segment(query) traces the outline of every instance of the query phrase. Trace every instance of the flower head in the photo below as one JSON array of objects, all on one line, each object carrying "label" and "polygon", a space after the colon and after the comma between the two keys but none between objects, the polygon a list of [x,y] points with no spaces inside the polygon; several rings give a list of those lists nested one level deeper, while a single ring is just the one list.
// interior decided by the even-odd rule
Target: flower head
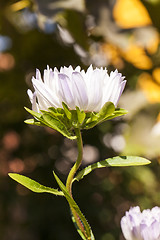
[{"label": "flower head", "polygon": [[109,75],[106,69],[100,68],[93,69],[92,65],[85,71],[78,66],[73,70],[72,66],[66,67],[61,67],[59,72],[55,67],[53,71],[48,65],[46,70],[44,70],[43,78],[42,78],[39,70],[36,71],[36,77],[32,77],[32,81],[35,92],[33,93],[28,89],[28,94],[30,98],[32,105],[32,109],[37,112],[40,112],[40,110],[46,110],[50,107],[59,108],[63,108],[62,103],[63,102],[72,110],[76,109],[76,105],[81,110],[92,112],[99,112],[100,110],[106,102],[112,102],[116,107],[119,99],[124,89],[126,82],[120,73],[116,70]]},{"label": "flower head", "polygon": [[143,210],[141,213],[139,206],[131,208],[130,209],[130,210],[126,212],[125,216],[122,217],[121,221],[121,225],[122,231],[126,240],[160,240],[160,209],[159,207],[155,207],[150,210],[150,209]]}]

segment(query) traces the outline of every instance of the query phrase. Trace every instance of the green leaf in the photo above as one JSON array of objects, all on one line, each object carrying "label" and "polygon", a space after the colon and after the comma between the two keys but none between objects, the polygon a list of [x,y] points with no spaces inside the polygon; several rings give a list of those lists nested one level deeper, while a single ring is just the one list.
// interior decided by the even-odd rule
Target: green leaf
[{"label": "green leaf", "polygon": [[40,119],[42,115],[41,113],[34,112],[34,111],[29,109],[26,107],[24,107],[26,111],[27,111],[33,116],[38,119]]},{"label": "green leaf", "polygon": [[44,126],[44,124],[40,123],[42,122],[37,121],[34,119],[28,119],[24,121],[26,124],[35,125],[40,126]]},{"label": "green leaf", "polygon": [[117,108],[112,115],[109,116],[104,119],[104,122],[106,120],[110,120],[116,117],[119,117],[124,115],[128,113],[128,111],[124,109],[120,108]]},{"label": "green leaf", "polygon": [[48,187],[44,186],[33,180],[25,176],[19,174],[13,173],[9,173],[8,175],[14,180],[16,181],[27,188],[34,192],[39,193],[50,193],[55,195],[64,196],[63,192],[61,191],[57,191],[59,190]]},{"label": "green leaf", "polygon": [[135,156],[116,156],[118,157],[109,158],[105,160],[98,162],[94,164],[90,165],[84,169],[80,171],[77,175],[73,180],[73,181],[77,180],[78,181],[82,179],[85,176],[95,169],[99,168],[108,167],[118,167],[135,166],[146,165],[151,163],[150,161],[144,158]]},{"label": "green leaf", "polygon": [[114,113],[115,109],[115,107],[113,103],[111,102],[106,102],[101,109],[97,115],[99,119],[103,119],[107,117],[108,116],[112,115]]},{"label": "green leaf", "polygon": [[55,118],[48,113],[44,113],[42,116],[43,119],[47,126],[48,126],[56,130],[66,137],[70,139],[76,139],[76,136],[72,136],[68,130],[67,129],[65,125],[59,120]]},{"label": "green leaf", "polygon": [[[72,210],[72,207],[76,212],[80,218],[82,222],[85,229],[86,233],[89,238],[87,238],[93,240],[95,239],[93,235],[92,231],[88,223],[78,206],[74,200],[70,195],[66,187],[65,186],[54,172],[53,173],[55,178],[58,184],[65,196]],[[81,231],[80,229],[81,234],[79,235],[83,234],[83,239],[87,240],[86,239],[84,235]]]},{"label": "green leaf", "polygon": [[78,121],[80,125],[82,124],[86,116],[85,112],[84,111],[80,111],[80,110],[77,106],[76,108]]},{"label": "green leaf", "polygon": [[66,115],[69,120],[71,120],[72,116],[72,115],[67,105],[63,102],[62,101],[63,108]]},{"label": "green leaf", "polygon": [[[62,117],[64,116],[64,114],[62,111],[61,113],[57,111],[59,110],[54,108],[55,107],[51,107],[47,109],[49,110],[49,112],[55,117],[59,117],[57,118]],[[43,112],[46,113],[46,111]]]}]

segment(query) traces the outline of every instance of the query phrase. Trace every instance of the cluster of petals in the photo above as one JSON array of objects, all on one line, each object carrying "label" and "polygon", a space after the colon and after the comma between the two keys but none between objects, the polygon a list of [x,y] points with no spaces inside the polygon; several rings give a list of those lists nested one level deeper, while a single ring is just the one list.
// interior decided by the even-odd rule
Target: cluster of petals
[{"label": "cluster of petals", "polygon": [[130,210],[126,212],[125,216],[122,217],[121,222],[121,226],[123,234],[126,240],[160,240],[160,209],[159,207],[155,207],[150,210],[150,209],[143,210],[141,213],[139,206],[131,208],[130,209]]},{"label": "cluster of petals", "polygon": [[66,67],[61,67],[59,72],[57,68],[53,70],[47,66],[47,69],[44,70],[43,79],[40,72],[37,68],[36,73],[36,77],[32,77],[32,83],[35,91],[32,94],[31,90],[28,90],[28,94],[30,98],[32,105],[32,109],[37,112],[40,112],[40,110],[46,110],[50,107],[58,108],[62,108],[62,102],[64,102],[70,109],[75,110],[76,106],[85,111],[91,111],[98,112],[106,102],[112,102],[116,106],[121,95],[124,89],[126,82],[122,76],[123,75],[116,70],[111,72],[109,76],[106,69],[101,68],[97,68],[93,69],[92,64],[86,72],[78,66],[73,70],[72,66]]}]

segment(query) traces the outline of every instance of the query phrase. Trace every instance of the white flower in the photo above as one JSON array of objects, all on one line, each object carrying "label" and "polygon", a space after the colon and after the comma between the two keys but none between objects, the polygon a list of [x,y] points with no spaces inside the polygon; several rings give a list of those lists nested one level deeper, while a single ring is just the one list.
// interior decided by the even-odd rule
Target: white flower
[{"label": "white flower", "polygon": [[32,109],[37,112],[40,112],[40,110],[46,110],[50,107],[58,108],[62,108],[62,101],[71,109],[75,109],[77,105],[83,111],[98,112],[106,102],[113,102],[114,105],[117,106],[118,101],[124,89],[126,82],[120,73],[116,70],[108,75],[107,70],[102,68],[98,69],[99,68],[93,69],[92,64],[86,72],[78,66],[73,70],[72,66],[66,67],[61,67],[59,72],[55,67],[53,71],[48,65],[46,70],[44,70],[43,79],[42,78],[39,70],[36,71],[36,77],[32,77],[32,81],[35,92],[33,93],[28,89],[28,94],[30,98],[32,105]]},{"label": "white flower", "polygon": [[150,210],[150,209],[143,210],[141,213],[139,206],[131,208],[130,209],[130,210],[126,212],[125,216],[121,218],[121,225],[122,231],[126,240],[160,240],[160,209],[159,207],[155,207]]}]

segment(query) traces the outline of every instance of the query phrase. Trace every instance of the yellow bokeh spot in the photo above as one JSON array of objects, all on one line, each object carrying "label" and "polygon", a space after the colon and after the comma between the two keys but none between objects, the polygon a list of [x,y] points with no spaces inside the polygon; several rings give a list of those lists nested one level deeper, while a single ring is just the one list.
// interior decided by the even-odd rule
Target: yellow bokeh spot
[{"label": "yellow bokeh spot", "polygon": [[146,47],[147,50],[150,55],[151,53],[151,55],[156,53],[157,49],[158,49],[159,43],[160,41],[158,31],[152,39],[151,39],[149,43]]},{"label": "yellow bokeh spot", "polygon": [[139,77],[138,81],[138,85],[142,90],[146,96],[147,98],[150,103],[156,103],[160,102],[160,85],[156,84],[153,80],[153,79],[151,75],[147,73],[142,73]]},{"label": "yellow bokeh spot", "polygon": [[160,68],[155,68],[152,73],[154,79],[159,85],[160,83]]},{"label": "yellow bokeh spot", "polygon": [[122,51],[122,54],[125,59],[129,62],[131,63],[136,67],[140,69],[148,69],[152,68],[152,62],[150,58],[146,55],[145,50],[141,47],[137,45],[133,44],[130,44],[127,49]]},{"label": "yellow bokeh spot", "polygon": [[160,112],[157,117],[157,121],[160,122]]},{"label": "yellow bokeh spot", "polygon": [[140,27],[148,25],[150,25],[152,22],[148,13],[146,9],[143,5],[140,0],[117,0],[113,10],[113,16],[118,25],[122,27],[123,28],[129,28]]},{"label": "yellow bokeh spot", "polygon": [[107,59],[109,62],[109,63],[113,64],[113,66],[119,69],[123,68],[124,64],[122,58],[121,59],[120,53],[118,47],[109,43],[106,43],[102,45],[102,50],[106,55]]}]

